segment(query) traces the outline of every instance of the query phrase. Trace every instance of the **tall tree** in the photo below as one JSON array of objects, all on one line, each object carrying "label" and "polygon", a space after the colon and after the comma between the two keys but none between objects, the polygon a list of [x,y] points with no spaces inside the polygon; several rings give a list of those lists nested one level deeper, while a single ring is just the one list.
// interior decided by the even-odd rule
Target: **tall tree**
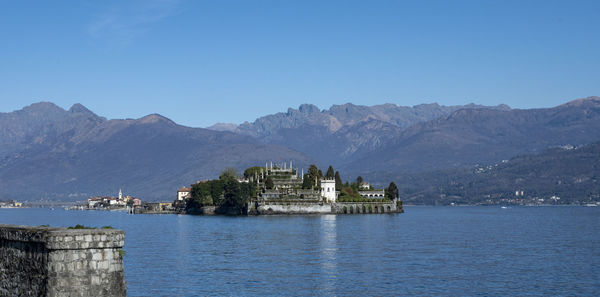
[{"label": "tall tree", "polygon": [[193,184],[191,188],[190,194],[191,198],[198,199],[199,199],[204,196],[209,196],[210,194],[210,184],[207,182],[198,182],[200,183]]},{"label": "tall tree", "polygon": [[220,206],[223,204],[224,196],[223,198],[224,186],[224,181],[222,180],[213,180],[209,182],[210,184],[210,190],[212,199],[215,206]]},{"label": "tall tree", "polygon": [[308,172],[307,174],[312,177],[318,177],[318,174],[319,170],[317,166],[313,164],[312,163],[309,167]]},{"label": "tall tree", "polygon": [[322,176],[322,172],[313,164],[312,163],[309,167],[308,172],[305,176],[305,178],[308,178],[310,182],[310,188],[316,187],[320,187],[320,179]]},{"label": "tall tree", "polygon": [[328,168],[326,173],[325,176],[326,179],[334,179],[335,174],[334,171],[333,167],[330,165]]},{"label": "tall tree", "polygon": [[356,180],[358,186],[360,189],[360,186],[363,182],[364,181],[362,177],[363,176],[358,176]]},{"label": "tall tree", "polygon": [[343,186],[343,184],[340,175],[338,171],[336,171],[335,174],[335,182],[336,190],[341,190]]},{"label": "tall tree", "polygon": [[319,188],[321,187],[321,180],[323,177],[324,176],[321,170],[318,170],[317,181],[316,187]]},{"label": "tall tree", "polygon": [[264,167],[253,166],[255,167],[250,167],[245,170],[244,173],[244,177],[248,179],[256,175],[260,175],[261,170],[265,169],[264,168]]},{"label": "tall tree", "polygon": [[237,179],[238,174],[236,169],[231,167],[227,167],[226,169],[222,171],[218,179],[225,180],[230,178]]},{"label": "tall tree", "polygon": [[194,184],[191,188],[190,199],[186,199],[186,209],[192,209],[201,207],[206,206],[213,205],[213,200],[211,194],[211,187],[210,182],[201,182]]},{"label": "tall tree", "polygon": [[302,189],[310,189],[312,188],[312,184],[310,176],[308,174],[303,177]]},{"label": "tall tree", "polygon": [[265,188],[268,189],[273,189],[274,187],[274,182],[272,177],[270,176],[269,175],[266,179],[265,184]]},{"label": "tall tree", "polygon": [[239,210],[241,211],[246,205],[250,200],[251,198],[255,196],[256,192],[256,186],[250,183],[240,183],[240,195],[238,199],[236,199],[236,203],[235,207]]},{"label": "tall tree", "polygon": [[399,191],[395,183],[393,182],[392,181],[386,189],[385,193],[387,198],[391,200],[395,199],[399,197]]},{"label": "tall tree", "polygon": [[241,197],[241,192],[239,183],[236,179],[230,178],[224,181],[224,204],[229,207],[234,207],[238,205],[238,201]]},{"label": "tall tree", "polygon": [[251,198],[255,196],[256,192],[256,186],[250,183],[240,183],[240,195],[241,201],[240,199],[241,204],[244,204],[248,202]]}]

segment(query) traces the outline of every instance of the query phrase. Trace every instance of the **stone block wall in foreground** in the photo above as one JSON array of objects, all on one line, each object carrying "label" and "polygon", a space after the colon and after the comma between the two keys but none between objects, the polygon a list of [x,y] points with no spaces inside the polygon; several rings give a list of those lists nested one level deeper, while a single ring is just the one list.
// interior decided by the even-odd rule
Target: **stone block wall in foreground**
[{"label": "stone block wall in foreground", "polygon": [[0,225],[0,296],[126,296],[126,289],[122,257],[123,253],[122,248],[124,244],[124,232],[120,230],[108,229],[74,229],[4,225]]}]

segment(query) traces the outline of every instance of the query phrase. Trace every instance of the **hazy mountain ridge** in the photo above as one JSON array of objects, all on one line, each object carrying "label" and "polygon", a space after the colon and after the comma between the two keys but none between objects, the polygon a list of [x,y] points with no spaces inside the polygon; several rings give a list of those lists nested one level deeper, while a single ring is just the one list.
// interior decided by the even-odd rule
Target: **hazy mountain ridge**
[{"label": "hazy mountain ridge", "polygon": [[[0,159],[0,196],[24,200],[23,195],[37,199],[47,197],[60,200],[83,199],[90,195],[102,195],[111,194],[120,188],[131,194],[150,200],[171,200],[177,188],[202,179],[214,178],[227,166],[243,169],[270,160],[292,160],[305,166],[312,162],[307,156],[284,147],[262,144],[248,136],[181,126],[166,118],[156,114],[146,116],[136,120],[107,120],[100,118],[96,121],[81,117],[84,111],[81,106],[74,106],[74,114],[53,105],[44,104],[35,107],[35,114],[50,119],[41,121],[43,128],[37,131],[21,128],[17,125],[12,126],[10,131],[24,131],[21,137],[2,137],[0,141],[20,143],[37,138],[44,145],[27,145],[4,153]],[[28,120],[32,113],[27,110],[1,115],[28,125],[20,116],[24,115]]]},{"label": "hazy mountain ridge", "polygon": [[[472,204],[476,203],[489,204],[509,204],[501,199],[525,199],[539,203],[539,199],[544,199],[542,203],[561,204],[576,203],[587,203],[600,200],[600,141],[575,148],[568,146],[560,148],[552,148],[538,154],[524,155],[517,156],[504,162],[486,166],[477,166],[473,168],[435,171],[417,174],[406,174],[395,177],[403,194],[403,200],[408,203],[425,204]],[[561,200],[551,201],[551,196],[559,196]],[[515,196],[516,191],[523,192],[523,196]]]},{"label": "hazy mountain ridge", "polygon": [[[264,143],[284,145],[312,156],[324,164],[344,164],[353,160],[359,158],[377,148],[385,146],[389,140],[406,128],[418,123],[435,119],[461,109],[486,109],[511,110],[507,105],[485,106],[472,104],[455,106],[443,106],[436,103],[418,105],[411,107],[388,104],[365,106],[348,103],[341,105],[333,105],[330,109],[320,110],[317,106],[310,104],[303,104],[297,109],[289,108],[287,112],[278,113],[261,117],[251,123],[246,122],[240,125],[235,129],[236,133],[252,136]],[[374,125],[378,125],[382,129],[376,129]]]},{"label": "hazy mountain ridge", "polygon": [[493,163],[520,154],[538,153],[550,147],[567,144],[576,145],[585,144],[600,140],[600,97],[590,97],[575,103],[568,103],[553,108],[541,109],[519,110],[462,109],[447,116],[427,122],[417,124],[404,130],[385,146],[373,151],[365,157],[344,166],[347,171],[355,172],[360,168],[378,177],[388,175],[394,172],[412,172],[427,171],[445,168],[470,167],[479,164]]},{"label": "hazy mountain ridge", "polygon": [[81,105],[75,105],[67,111],[49,102],[39,102],[26,107],[20,110],[9,113],[0,113],[0,157],[9,153],[37,146],[57,149],[67,144],[61,142],[62,137],[80,137],[88,133],[90,129],[106,121],[106,119],[98,116]]},{"label": "hazy mountain ridge", "polygon": [[261,117],[251,123],[245,122],[237,127],[236,132],[257,137],[264,137],[268,140],[269,136],[273,135],[280,129],[298,128],[307,125],[321,126],[331,133],[335,132],[345,126],[351,126],[366,120],[374,119],[404,128],[416,123],[434,119],[460,109],[477,109],[484,108],[506,110],[511,110],[507,105],[485,106],[472,104],[452,106],[441,106],[436,103],[416,105],[412,107],[395,105],[390,103],[386,104],[370,106],[357,105],[347,103],[342,105],[334,105],[329,109],[320,110],[317,106],[310,104],[301,104],[298,109],[289,108],[287,111]]}]

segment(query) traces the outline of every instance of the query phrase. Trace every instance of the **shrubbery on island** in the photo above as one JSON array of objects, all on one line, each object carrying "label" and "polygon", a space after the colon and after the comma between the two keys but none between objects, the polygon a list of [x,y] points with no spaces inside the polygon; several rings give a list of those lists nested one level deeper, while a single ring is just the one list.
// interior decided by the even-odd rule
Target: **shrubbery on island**
[{"label": "shrubbery on island", "polygon": [[208,206],[215,206],[217,211],[223,213],[229,213],[236,214],[241,212],[252,197],[256,196],[256,185],[248,183],[240,182],[239,183],[236,170],[232,168],[228,168],[222,172],[218,179],[200,182],[192,185],[190,196],[186,203],[186,211],[191,211]]},{"label": "shrubbery on island", "polygon": [[[398,189],[393,181],[383,190],[376,190],[360,176],[353,182],[342,183],[340,173],[329,166],[325,174],[314,165],[310,165],[306,174],[299,176],[297,170],[290,168],[282,170],[276,166],[270,169],[266,167],[249,167],[244,172],[243,177],[239,176],[236,170],[232,168],[225,169],[220,175],[218,179],[199,182],[191,186],[190,198],[185,200],[185,212],[190,213],[202,213],[206,207],[214,208],[214,213],[227,214],[241,214],[245,212],[249,202],[263,199],[264,192],[277,191],[276,180],[281,187],[282,180],[293,178],[298,182],[289,183],[284,186],[285,191],[295,192],[300,190],[318,193],[321,187],[321,180],[335,180],[335,188],[338,192],[337,202],[375,202],[391,201],[398,198]],[[306,198],[304,194],[275,197],[270,196],[270,201],[276,201],[290,199],[316,199],[314,198]],[[378,193],[366,195],[365,191]]]}]

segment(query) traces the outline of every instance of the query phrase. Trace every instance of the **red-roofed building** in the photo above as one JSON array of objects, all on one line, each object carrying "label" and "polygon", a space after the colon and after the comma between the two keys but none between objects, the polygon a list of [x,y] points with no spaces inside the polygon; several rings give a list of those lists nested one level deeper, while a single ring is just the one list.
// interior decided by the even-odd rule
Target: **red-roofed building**
[{"label": "red-roofed building", "polygon": [[183,187],[177,191],[177,200],[181,200],[180,201],[184,200],[191,197],[190,196],[191,189],[186,187]]}]

